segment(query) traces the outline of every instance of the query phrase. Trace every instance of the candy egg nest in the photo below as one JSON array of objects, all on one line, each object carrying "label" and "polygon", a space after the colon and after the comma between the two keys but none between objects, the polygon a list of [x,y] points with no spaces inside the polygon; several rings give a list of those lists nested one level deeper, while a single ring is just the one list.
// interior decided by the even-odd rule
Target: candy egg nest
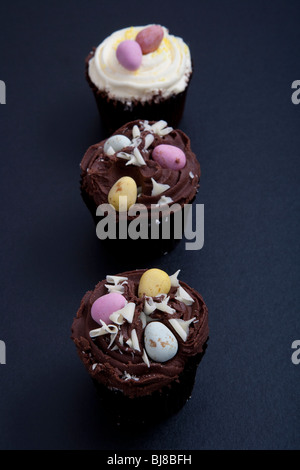
[{"label": "candy egg nest", "polygon": [[166,121],[153,121],[137,120],[126,124],[119,129],[110,137],[90,147],[85,154],[81,163],[81,190],[93,204],[95,209],[101,204],[108,203],[108,195],[112,188],[121,178],[128,177],[133,179],[137,189],[136,202],[149,208],[153,205],[161,206],[176,203],[183,205],[191,202],[195,197],[199,187],[200,173],[200,165],[195,154],[192,150],[189,138],[181,130],[170,127]]},{"label": "candy egg nest", "polygon": [[[169,276],[170,290],[155,297],[145,295],[139,296],[139,286],[142,278],[152,270],[137,270],[115,275],[108,275],[106,279],[97,284],[94,290],[87,292],[83,299],[72,328],[73,338],[82,359],[90,374],[98,381],[132,396],[142,395],[158,389],[176,379],[183,370],[189,358],[202,354],[208,337],[208,315],[207,308],[201,295],[179,279],[180,270],[170,276],[166,272],[154,268],[153,271],[161,271],[161,273],[153,273]],[[118,293],[126,299],[125,306],[109,315],[109,322],[102,321],[100,313],[97,323],[92,317],[91,311],[95,301],[110,293]],[[161,278],[157,276],[154,281],[159,283]],[[154,277],[147,277],[152,282]]]}]

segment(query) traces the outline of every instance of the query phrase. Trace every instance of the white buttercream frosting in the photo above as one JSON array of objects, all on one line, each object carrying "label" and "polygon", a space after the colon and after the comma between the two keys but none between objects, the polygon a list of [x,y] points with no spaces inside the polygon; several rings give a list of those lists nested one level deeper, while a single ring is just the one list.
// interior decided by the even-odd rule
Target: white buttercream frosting
[{"label": "white buttercream frosting", "polygon": [[104,40],[97,48],[94,55],[90,61],[88,70],[90,79],[96,86],[99,90],[104,91],[112,98],[116,99],[123,102],[130,102],[135,99],[142,101],[146,101],[150,100],[157,95],[166,98],[173,94],[177,94],[183,91],[187,87],[192,70],[191,58],[189,48],[182,39],[169,34],[167,29],[163,26],[164,34],[163,40],[157,50],[151,53],[143,55],[141,65],[137,71],[130,71],[124,68],[118,61],[116,55],[116,50],[121,41],[128,39],[134,40],[138,32],[150,25],[145,26],[129,27],[115,32]]}]

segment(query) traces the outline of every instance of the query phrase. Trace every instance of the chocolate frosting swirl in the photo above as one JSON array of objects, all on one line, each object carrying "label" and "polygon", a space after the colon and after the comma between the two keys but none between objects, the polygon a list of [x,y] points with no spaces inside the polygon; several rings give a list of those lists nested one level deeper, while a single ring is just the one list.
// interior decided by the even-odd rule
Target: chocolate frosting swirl
[{"label": "chocolate frosting swirl", "polygon": [[[178,342],[178,350],[176,355],[171,359],[163,363],[154,362],[149,357],[150,367],[143,361],[144,335],[144,330],[140,315],[143,310],[145,298],[138,298],[138,287],[140,278],[146,270],[142,269],[118,274],[118,276],[127,277],[128,281],[124,285],[124,296],[128,302],[134,302],[136,306],[132,323],[124,322],[120,327],[112,346],[109,348],[110,335],[108,334],[92,339],[89,334],[91,330],[99,328],[99,324],[95,322],[91,316],[91,308],[96,299],[108,293],[106,280],[99,282],[92,291],[88,291],[83,298],[79,309],[72,325],[72,339],[76,345],[79,356],[93,379],[109,388],[121,390],[124,394],[130,397],[135,397],[147,395],[171,383],[179,377],[189,358],[202,352],[208,337],[208,310],[201,295],[195,290],[179,280],[179,284],[195,300],[191,305],[187,305],[175,298],[177,287],[171,287],[168,304],[176,311],[172,314],[156,310],[149,317],[165,324],[174,334]],[[172,318],[182,319],[186,321],[195,317],[195,319],[189,326],[189,332],[186,341],[181,338],[168,320]],[[140,346],[141,352],[133,349],[126,344],[126,340],[130,338],[132,329],[135,329]],[[119,341],[121,333],[124,341]]]},{"label": "chocolate frosting swirl", "polygon": [[[173,130],[167,135],[152,133],[154,139],[149,147],[145,150],[145,138],[150,133],[147,125],[152,126],[156,121],[143,121],[138,120],[128,123],[115,131],[113,135],[123,135],[132,140],[132,130],[135,125],[139,127],[140,131],[139,142],[137,146],[145,162],[144,166],[126,165],[127,162],[114,154],[109,156],[104,153],[104,145],[107,139],[89,147],[80,163],[81,173],[81,191],[94,202],[95,207],[108,202],[108,194],[111,188],[117,180],[124,176],[129,176],[134,179],[138,187],[141,187],[141,193],[136,202],[145,205],[149,211],[151,204],[156,204],[162,195],[151,196],[152,188],[151,177],[158,183],[169,184],[170,188],[162,194],[172,199],[172,203],[177,203],[182,206],[191,202],[195,196],[199,186],[200,174],[200,164],[191,149],[190,140],[181,130]],[[151,156],[154,147],[161,144],[166,144],[175,146],[181,149],[186,155],[186,166],[179,170],[174,170],[162,168],[159,163],[153,160]],[[130,146],[122,149],[122,152],[131,153],[134,147]]]}]

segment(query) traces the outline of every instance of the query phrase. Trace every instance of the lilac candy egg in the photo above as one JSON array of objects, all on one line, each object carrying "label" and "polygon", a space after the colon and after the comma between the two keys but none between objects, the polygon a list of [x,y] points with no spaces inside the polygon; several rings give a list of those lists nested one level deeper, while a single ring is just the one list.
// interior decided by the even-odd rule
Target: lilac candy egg
[{"label": "lilac candy egg", "polygon": [[97,323],[101,325],[101,319],[107,324],[111,323],[110,322],[109,316],[116,311],[124,307],[127,302],[124,296],[119,293],[111,292],[100,297],[94,302],[91,308],[91,316]]},{"label": "lilac candy egg", "polygon": [[160,164],[162,168],[177,170],[184,168],[186,161],[186,157],[183,151],[179,148],[175,146],[164,144],[160,144],[154,148],[152,154],[152,158]]},{"label": "lilac candy egg", "polygon": [[137,70],[140,66],[142,61],[142,51],[140,45],[136,41],[132,40],[123,40],[118,46],[116,51],[116,55],[119,62],[122,66],[128,70],[133,71]]}]

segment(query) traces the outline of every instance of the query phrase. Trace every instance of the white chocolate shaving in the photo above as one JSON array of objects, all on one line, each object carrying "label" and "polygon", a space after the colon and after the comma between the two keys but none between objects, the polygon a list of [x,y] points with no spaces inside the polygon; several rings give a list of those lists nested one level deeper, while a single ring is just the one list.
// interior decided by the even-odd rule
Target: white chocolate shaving
[{"label": "white chocolate shaving", "polygon": [[134,148],[133,153],[134,154],[130,154],[125,152],[119,152],[115,155],[119,158],[121,158],[127,160],[126,166],[129,165],[141,166],[146,165],[146,164],[138,148]]},{"label": "white chocolate shaving", "polygon": [[106,277],[106,281],[115,285],[117,285],[119,282],[126,281],[129,279],[127,277],[117,276],[107,275]]},{"label": "white chocolate shaving", "polygon": [[166,295],[168,294],[163,293],[158,296],[156,297],[160,299],[160,302],[164,301],[168,296]]},{"label": "white chocolate shaving", "polygon": [[167,127],[165,128],[160,130],[158,134],[161,136],[164,136],[168,134],[173,131],[173,128],[171,127]]},{"label": "white chocolate shaving", "polygon": [[132,140],[131,145],[133,147],[138,147],[142,141],[143,140],[139,137],[136,137]]},{"label": "white chocolate shaving", "polygon": [[102,324],[102,325],[100,328],[94,329],[89,332],[91,338],[93,338],[107,334],[116,335],[118,331],[118,327],[115,325],[110,324],[108,325],[102,320],[100,320]]},{"label": "white chocolate shaving", "polygon": [[180,272],[180,270],[176,271],[173,275],[169,276],[171,281],[171,286],[174,287],[178,287],[179,285],[178,276]]},{"label": "white chocolate shaving", "polygon": [[131,333],[131,337],[126,341],[126,343],[129,347],[138,351],[140,351],[140,348],[137,336],[136,331],[134,328]]},{"label": "white chocolate shaving", "polygon": [[156,303],[154,302],[152,297],[147,297],[145,298],[144,307],[144,313],[147,315],[151,314],[156,308]]},{"label": "white chocolate shaving", "polygon": [[193,318],[187,321],[185,321],[181,319],[169,319],[169,321],[175,330],[178,334],[183,340],[185,342],[188,336],[189,332],[189,325],[194,321],[196,317],[193,317]]},{"label": "white chocolate shaving", "polygon": [[144,348],[143,350],[143,353],[142,358],[144,362],[145,362],[148,367],[150,367],[150,363],[146,352]]},{"label": "white chocolate shaving", "polygon": [[110,342],[108,346],[108,350],[110,348],[114,341],[117,335],[117,333],[113,334],[111,334],[111,337]]},{"label": "white chocolate shaving", "polygon": [[158,130],[160,130],[166,127],[167,126],[167,122],[163,120],[159,120],[161,121],[158,121],[152,125],[152,128],[154,132]]},{"label": "white chocolate shaving", "polygon": [[153,187],[152,189],[151,196],[156,196],[163,193],[164,192],[170,188],[170,185],[166,184],[157,183],[152,177],[151,179]]},{"label": "white chocolate shaving", "polygon": [[147,134],[145,138],[144,150],[147,150],[151,144],[152,144],[154,140],[154,136],[150,133],[151,134]]},{"label": "white chocolate shaving", "polygon": [[139,137],[140,135],[140,130],[138,126],[136,125],[134,125],[132,129],[132,134],[133,138]]},{"label": "white chocolate shaving", "polygon": [[140,348],[138,339],[137,334],[135,329],[133,329],[131,333],[132,346],[134,350],[140,351]]},{"label": "white chocolate shaving", "polygon": [[167,127],[167,122],[163,120],[161,120],[156,122],[152,125],[153,126],[149,125],[149,121],[143,121],[143,123],[144,129],[152,133],[154,133],[160,136],[163,136],[168,134],[173,131],[173,128],[171,127]]},{"label": "white chocolate shaving", "polygon": [[133,152],[137,162],[136,165],[139,166],[146,165],[146,164],[138,148],[134,148]]},{"label": "white chocolate shaving", "polygon": [[124,320],[126,320],[130,323],[132,323],[134,315],[135,309],[135,303],[129,302],[123,308],[116,311],[111,314],[109,318],[116,323],[120,325],[124,323]]},{"label": "white chocolate shaving", "polygon": [[117,312],[113,312],[109,317],[111,321],[118,325],[122,325],[124,322],[125,321],[123,315],[119,312],[121,311],[115,311]]},{"label": "white chocolate shaving", "polygon": [[147,323],[147,320],[146,315],[142,310],[139,317],[142,323],[142,328],[144,329]]},{"label": "white chocolate shaving", "polygon": [[128,321],[130,323],[132,323],[134,315],[136,305],[132,302],[128,302],[123,308],[124,309],[119,310],[119,313],[121,313],[124,319]]},{"label": "white chocolate shaving", "polygon": [[121,151],[116,154],[116,156],[119,158],[124,159],[129,161],[134,157],[131,154]]},{"label": "white chocolate shaving", "polygon": [[165,196],[161,196],[161,197],[156,205],[156,207],[170,204],[170,203],[174,202],[172,198],[170,197]]},{"label": "white chocolate shaving", "polygon": [[167,122],[163,120],[160,120],[152,125],[152,132],[154,132],[156,134],[161,136],[166,135],[172,131],[174,129],[171,127],[165,127],[167,126]]},{"label": "white chocolate shaving", "polygon": [[121,285],[113,285],[105,284],[106,289],[107,288],[109,293],[116,292],[122,294],[124,293],[124,287]]},{"label": "white chocolate shaving", "polygon": [[156,307],[157,309],[166,313],[168,313],[173,314],[176,310],[167,305],[170,297],[166,297],[160,302],[156,302]]},{"label": "white chocolate shaving", "polygon": [[160,301],[155,303],[152,297],[147,297],[145,298],[144,307],[144,312],[147,316],[150,315],[153,311],[157,309],[166,313],[172,314],[176,311],[174,309],[168,305],[168,302],[170,298],[166,294],[162,294],[160,297]]},{"label": "white chocolate shaving", "polygon": [[186,304],[187,305],[193,305],[191,304],[195,301],[194,300],[181,286],[179,286],[176,293],[175,299],[180,301]]},{"label": "white chocolate shaving", "polygon": [[141,124],[143,125],[145,131],[146,130],[150,132],[153,132],[153,129],[151,125],[150,125],[148,120],[144,120]]},{"label": "white chocolate shaving", "polygon": [[122,379],[126,381],[131,379],[132,380],[138,381],[139,379],[138,377],[134,375],[129,373],[126,371],[125,370],[122,378]]}]

